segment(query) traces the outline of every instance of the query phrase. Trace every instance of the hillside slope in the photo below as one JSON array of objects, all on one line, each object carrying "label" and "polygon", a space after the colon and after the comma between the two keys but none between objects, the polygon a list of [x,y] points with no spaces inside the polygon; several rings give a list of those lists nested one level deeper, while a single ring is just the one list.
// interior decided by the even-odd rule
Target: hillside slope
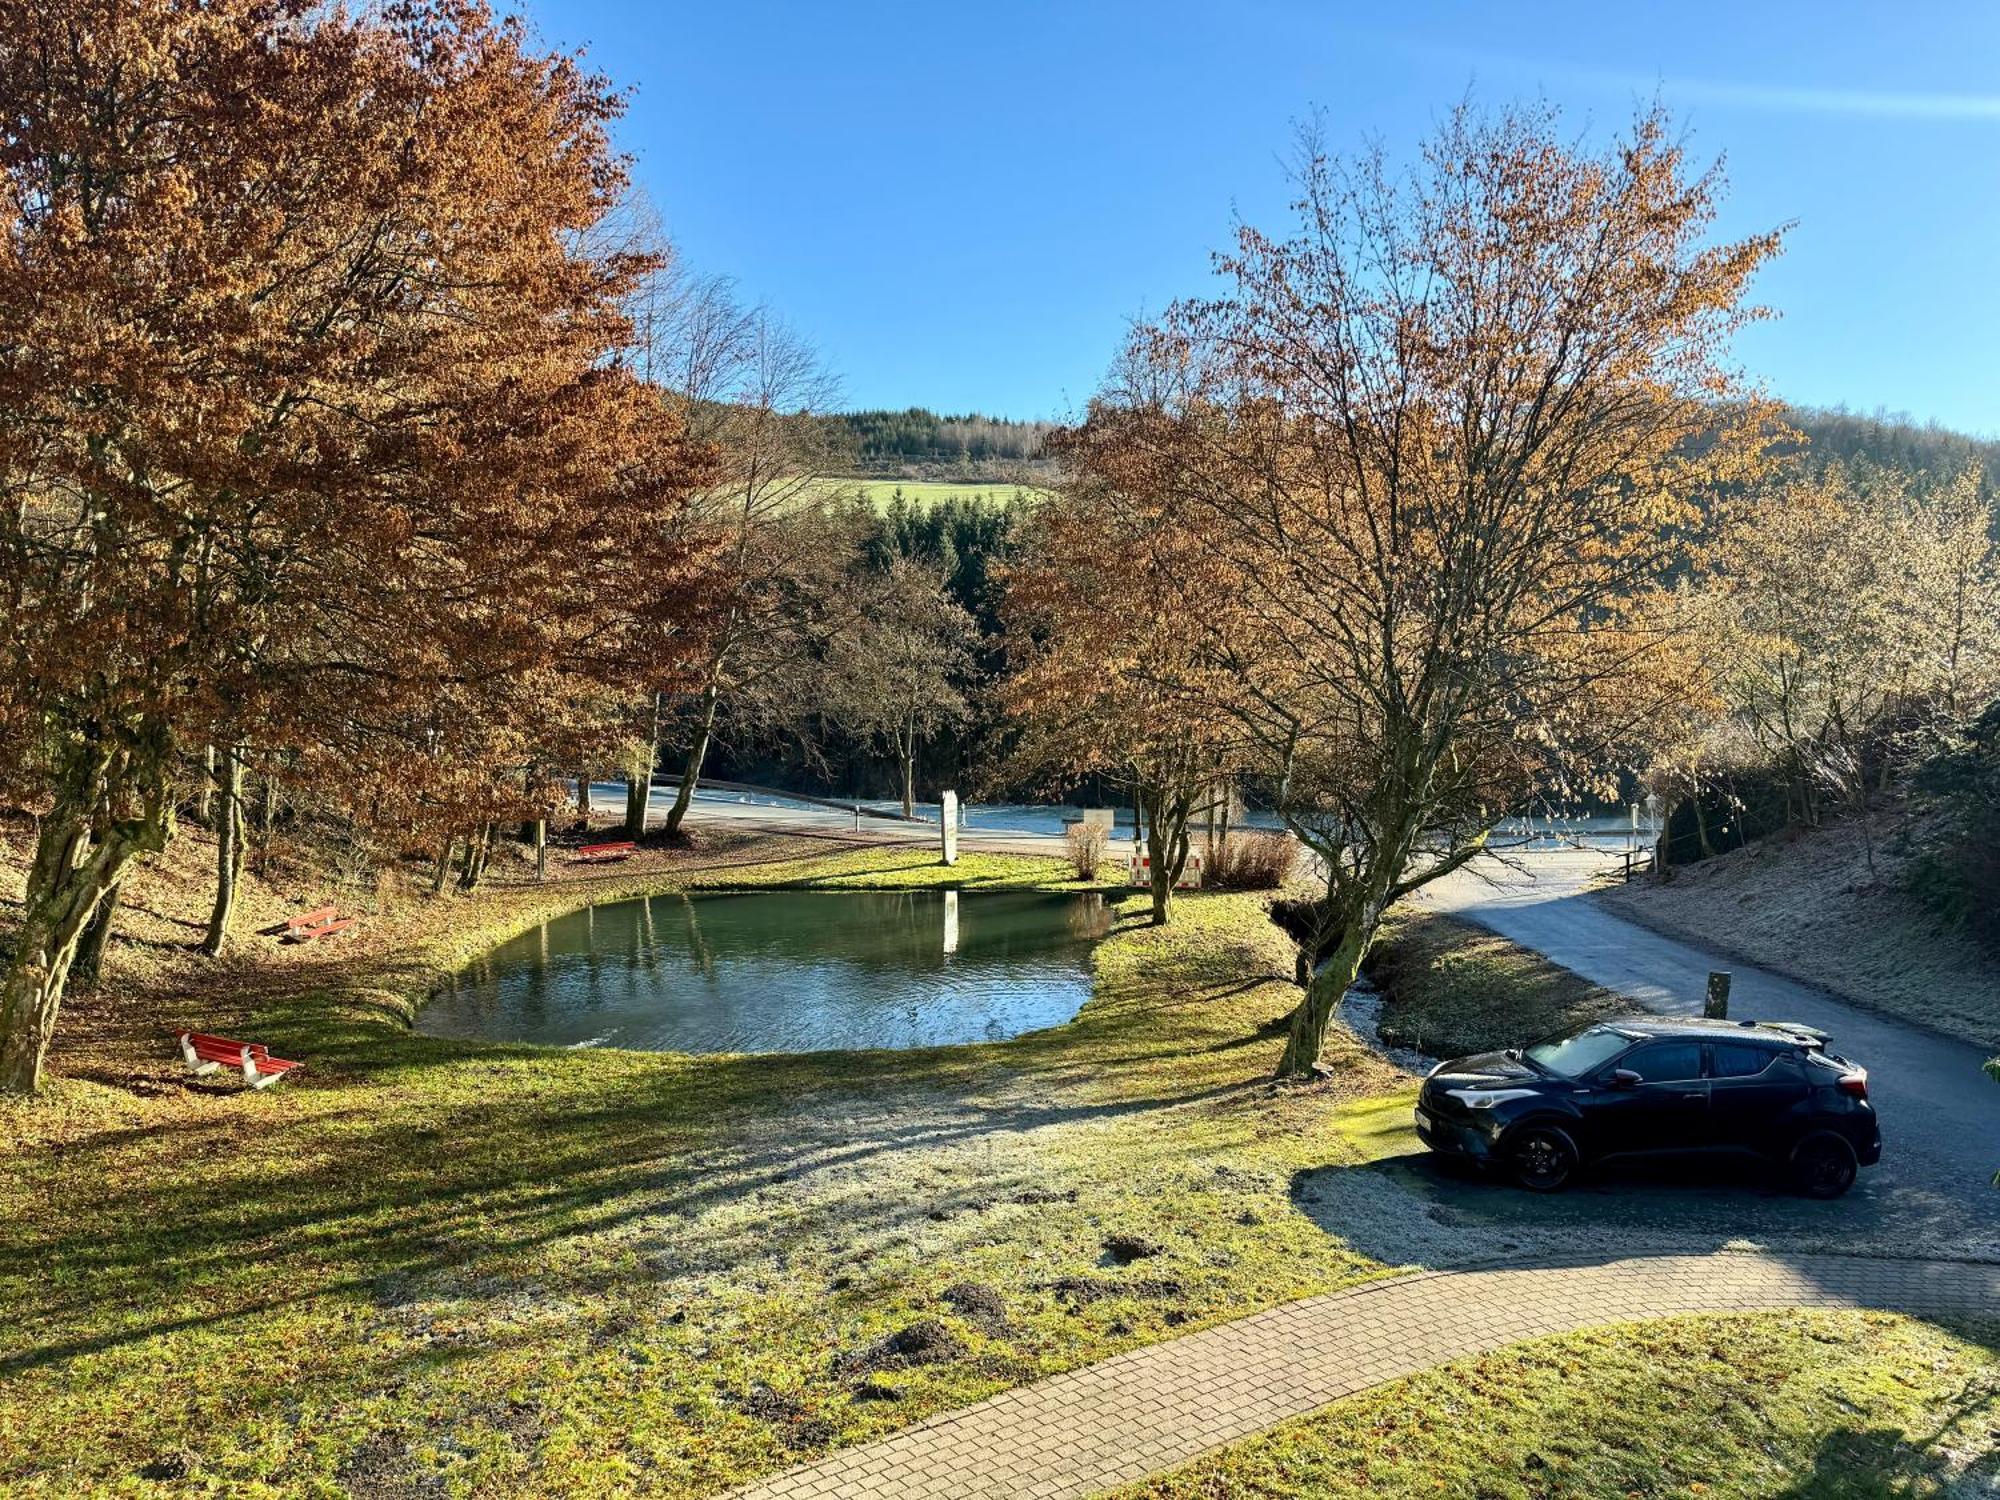
[{"label": "hillside slope", "polygon": [[[1857,822],[1843,823],[1786,840],[1768,839],[1700,864],[1676,868],[1666,883],[1637,882],[1601,892],[1596,898],[1617,912],[1664,933],[1709,947],[1813,984],[1864,1005],[1988,1046],[2000,1048],[2000,962],[1939,921],[1900,890],[1902,816],[1878,813],[1865,831]],[[1869,867],[1868,844],[1874,845],[1874,870]]]}]

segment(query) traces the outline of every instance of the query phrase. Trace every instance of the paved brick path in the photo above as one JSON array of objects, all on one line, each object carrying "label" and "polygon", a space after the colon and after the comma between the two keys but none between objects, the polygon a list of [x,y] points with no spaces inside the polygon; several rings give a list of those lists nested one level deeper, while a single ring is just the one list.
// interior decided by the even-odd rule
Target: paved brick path
[{"label": "paved brick path", "polygon": [[2000,1265],[1860,1258],[1729,1253],[1415,1274],[1285,1305],[1186,1337],[1141,1349],[936,1417],[879,1441],[839,1452],[739,1493],[746,1500],[944,1500],[1081,1497],[1157,1472],[1373,1385],[1520,1340],[1592,1326],[1675,1314],[1802,1307],[1873,1308],[1937,1317],[2000,1317]]}]

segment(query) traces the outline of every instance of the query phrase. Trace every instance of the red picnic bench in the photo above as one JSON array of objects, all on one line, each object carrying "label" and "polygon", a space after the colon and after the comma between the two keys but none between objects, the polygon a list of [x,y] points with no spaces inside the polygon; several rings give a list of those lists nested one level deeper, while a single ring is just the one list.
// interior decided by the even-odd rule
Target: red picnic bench
[{"label": "red picnic bench", "polygon": [[264,1045],[243,1042],[214,1035],[183,1030],[176,1035],[184,1060],[196,1075],[208,1075],[225,1066],[240,1068],[246,1084],[255,1089],[265,1088],[275,1083],[288,1072],[304,1065],[299,1062],[272,1057]]},{"label": "red picnic bench", "polygon": [[572,863],[591,863],[614,862],[628,858],[637,846],[632,841],[618,841],[581,846],[575,850]]},{"label": "red picnic bench", "polygon": [[338,918],[336,906],[326,906],[287,920],[284,925],[283,940],[289,942],[305,942],[330,935],[355,925],[358,918]]}]

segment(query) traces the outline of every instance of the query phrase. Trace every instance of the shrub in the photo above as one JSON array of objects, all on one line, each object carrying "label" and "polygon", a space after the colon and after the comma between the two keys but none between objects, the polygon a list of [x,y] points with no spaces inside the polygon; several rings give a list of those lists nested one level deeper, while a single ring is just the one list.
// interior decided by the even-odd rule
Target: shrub
[{"label": "shrub", "polygon": [[1091,880],[1096,878],[1106,850],[1107,840],[1106,830],[1097,825],[1078,823],[1067,826],[1065,832],[1066,850],[1078,880]]},{"label": "shrub", "polygon": [[1297,843],[1289,833],[1238,830],[1215,853],[1204,873],[1204,886],[1216,889],[1256,890],[1279,889],[1287,882],[1297,853]]}]

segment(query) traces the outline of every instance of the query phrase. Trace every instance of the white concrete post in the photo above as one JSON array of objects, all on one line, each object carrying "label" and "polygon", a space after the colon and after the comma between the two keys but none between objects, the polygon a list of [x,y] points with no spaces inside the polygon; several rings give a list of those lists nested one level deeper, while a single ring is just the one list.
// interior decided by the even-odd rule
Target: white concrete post
[{"label": "white concrete post", "polygon": [[942,863],[947,866],[955,866],[958,856],[958,819],[959,807],[957,793],[953,790],[944,790],[941,795],[940,818]]}]

